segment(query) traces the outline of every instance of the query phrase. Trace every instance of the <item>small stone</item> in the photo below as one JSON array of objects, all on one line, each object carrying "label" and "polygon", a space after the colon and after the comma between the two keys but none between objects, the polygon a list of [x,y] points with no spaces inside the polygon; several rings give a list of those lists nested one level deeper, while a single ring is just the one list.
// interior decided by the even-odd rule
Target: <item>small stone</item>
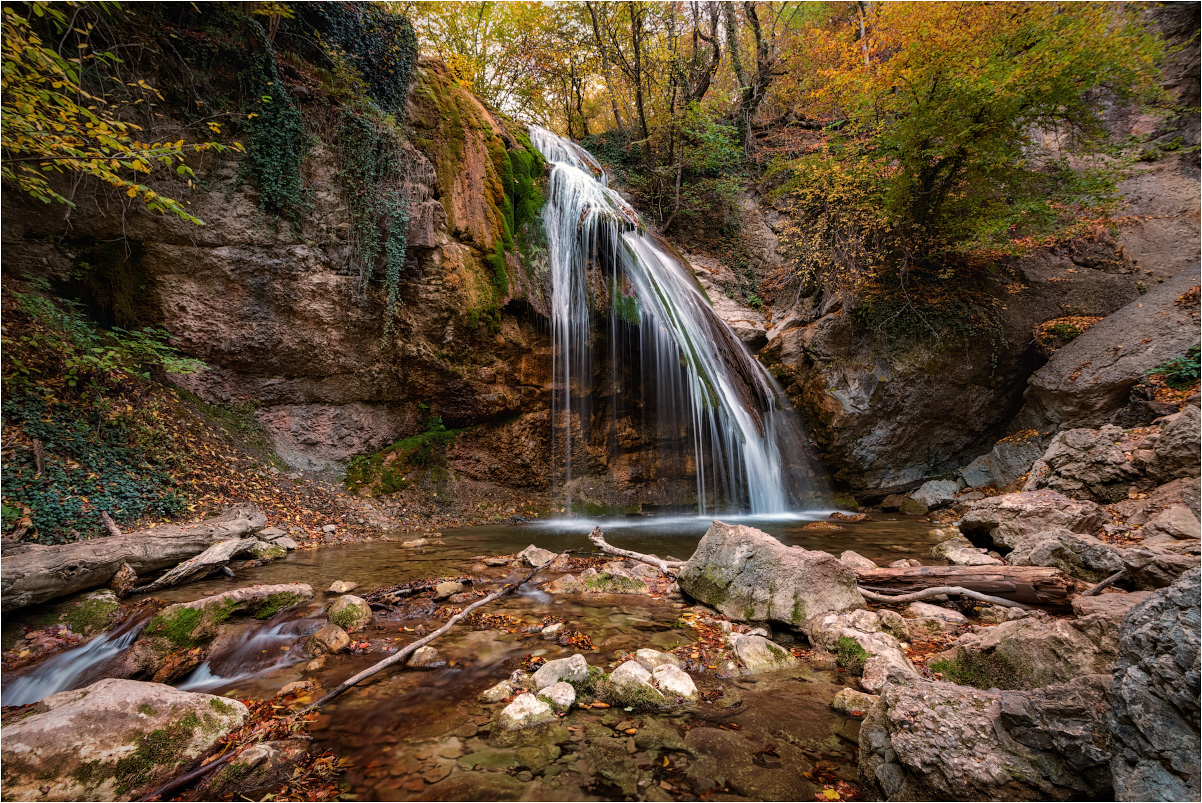
[{"label": "small stone", "polygon": [[412,540],[404,541],[400,544],[404,548],[413,548],[424,547],[429,543],[427,539],[422,538]]},{"label": "small stone", "polygon": [[547,565],[556,557],[556,553],[543,549],[532,544],[517,554],[517,558],[532,567],[537,567]]},{"label": "small stone", "polygon": [[889,564],[890,568],[901,568],[918,567],[923,565],[920,560],[912,559],[900,559]]},{"label": "small stone", "polygon": [[432,667],[444,665],[446,663],[441,657],[436,648],[426,645],[417,649],[406,662],[410,667]]},{"label": "small stone", "polygon": [[852,550],[846,550],[840,554],[839,560],[855,569],[873,570],[879,568],[875,562],[867,558]]},{"label": "small stone", "polygon": [[656,668],[652,673],[652,681],[661,691],[670,696],[675,696],[690,701],[696,700],[698,695],[696,686],[691,677],[680,668],[670,664],[665,664]]},{"label": "small stone", "polygon": [[337,531],[337,526],[333,524],[327,524],[322,527],[322,533],[333,533]]},{"label": "small stone", "polygon": [[329,653],[337,653],[346,648],[350,642],[350,638],[344,629],[334,624],[327,624],[317,631],[310,639],[308,643],[309,652],[316,654]]},{"label": "small stone", "polygon": [[801,529],[807,531],[830,532],[840,531],[845,528],[832,522],[824,521],[817,521],[804,524]]},{"label": "small stone", "polygon": [[284,696],[292,694],[299,694],[318,687],[317,683],[313,681],[302,680],[292,682],[285,685],[278,693],[279,696]]},{"label": "small stone", "polygon": [[907,616],[918,618],[933,618],[960,625],[968,625],[968,619],[958,611],[922,602],[911,602],[905,610]]},{"label": "small stone", "polygon": [[920,516],[925,515],[929,512],[929,508],[926,504],[911,497],[905,497],[901,503],[899,508],[899,512],[904,515]]},{"label": "small stone", "polygon": [[582,682],[588,678],[588,665],[583,655],[575,654],[568,658],[549,661],[539,668],[534,674],[533,679],[535,689],[539,691],[559,681]]},{"label": "small stone", "polygon": [[681,659],[674,655],[669,653],[647,648],[643,648],[636,651],[634,655],[634,659],[647,670],[652,672],[660,666],[671,665],[679,667],[683,667],[684,663]]},{"label": "small stone", "polygon": [[798,664],[797,658],[783,648],[760,636],[732,634],[727,637],[735,657],[742,667],[745,674],[752,674],[790,668]]},{"label": "small stone", "polygon": [[607,697],[612,704],[634,707],[644,709],[661,707],[667,702],[660,691],[651,684],[652,675],[635,660],[628,660],[619,666],[609,677],[606,687]]},{"label": "small stone", "polygon": [[570,683],[560,681],[541,690],[538,695],[548,700],[556,711],[566,711],[576,702],[576,690]]},{"label": "small stone", "polygon": [[323,654],[307,663],[305,668],[307,672],[315,673],[325,668],[327,660],[327,656]]},{"label": "small stone", "polygon": [[551,706],[529,693],[523,693],[501,711],[498,716],[498,724],[502,730],[517,730],[553,720],[555,716]]},{"label": "small stone", "polygon": [[496,567],[507,566],[514,561],[514,556],[498,556],[496,557],[487,557],[483,559],[483,563],[491,567]]},{"label": "small stone", "polygon": [[878,699],[878,695],[869,694],[850,688],[845,688],[836,694],[831,706],[836,710],[849,715],[857,717],[863,717]]},{"label": "small stone", "polygon": [[261,538],[270,541],[274,541],[275,539],[286,535],[286,532],[282,529],[272,526],[274,527],[268,527],[260,531],[257,535]]},{"label": "small stone", "polygon": [[359,584],[349,581],[339,580],[332,583],[328,590],[330,593],[345,594],[357,588]]},{"label": "small stone", "polygon": [[500,702],[512,696],[515,691],[514,685],[508,680],[503,680],[481,693],[477,698],[483,702],[490,703]]},{"label": "small stone", "polygon": [[462,583],[454,581],[445,581],[436,585],[434,589],[434,600],[442,600],[464,591],[465,587]]},{"label": "small stone", "polygon": [[566,574],[561,577],[554,580],[546,584],[542,589],[548,593],[557,594],[584,593],[585,589],[584,584],[572,574]]},{"label": "small stone", "polygon": [[553,640],[557,639],[565,624],[561,622],[549,625],[541,630],[541,636],[545,639]]}]

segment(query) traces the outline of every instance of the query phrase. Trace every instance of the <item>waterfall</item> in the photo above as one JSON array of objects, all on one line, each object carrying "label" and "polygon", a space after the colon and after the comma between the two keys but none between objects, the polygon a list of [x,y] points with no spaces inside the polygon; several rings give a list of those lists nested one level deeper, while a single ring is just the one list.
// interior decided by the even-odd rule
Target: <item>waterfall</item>
[{"label": "waterfall", "polygon": [[[572,507],[572,477],[587,473],[589,431],[599,401],[608,404],[611,450],[619,437],[616,421],[620,409],[639,416],[647,435],[668,451],[677,443],[678,453],[665,455],[695,476],[698,513],[782,514],[799,508],[807,498],[822,492],[820,474],[805,451],[806,438],[795,415],[767,372],[715,313],[689,267],[663,241],[648,232],[634,209],[608,186],[606,175],[594,158],[575,144],[542,128],[531,127],[531,140],[551,165],[548,198],[543,213],[551,276],[551,322],[553,346],[553,459],[562,476],[566,506]],[[604,313],[609,315],[609,344],[605,355],[597,354],[595,324]],[[597,362],[603,355],[609,367],[608,388],[598,388]]]}]

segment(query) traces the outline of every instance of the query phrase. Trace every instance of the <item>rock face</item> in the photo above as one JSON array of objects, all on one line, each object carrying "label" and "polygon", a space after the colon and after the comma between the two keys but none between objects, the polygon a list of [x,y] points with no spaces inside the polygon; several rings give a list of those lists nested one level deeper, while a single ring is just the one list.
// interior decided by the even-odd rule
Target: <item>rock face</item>
[{"label": "rock face", "polygon": [[1147,474],[1157,482],[1165,483],[1178,478],[1197,477],[1202,469],[1202,448],[1200,444],[1200,415],[1198,406],[1188,406],[1178,414],[1170,416],[1171,421],[1167,422],[1153,448],[1153,456],[1147,467]]},{"label": "rock face", "polygon": [[1119,647],[1120,654],[1111,688],[1113,698],[1110,725],[1115,752],[1112,768],[1117,800],[1193,800],[1200,796],[1199,765],[1199,728],[1200,570],[1194,568],[1176,582],[1132,609],[1123,622]]},{"label": "rock face", "polygon": [[1080,428],[1063,431],[1056,435],[1048,448],[1033,465],[1030,478],[1024,490],[1052,489],[1073,498],[1094,501],[1102,504],[1116,502],[1126,498],[1133,482],[1139,478],[1139,472],[1126,458],[1117,443],[1124,433],[1120,427],[1106,426],[1099,430]]},{"label": "rock face", "polygon": [[977,546],[995,548],[1008,551],[1018,547],[1030,537],[1055,528],[1062,528],[1071,532],[1090,535],[1099,530],[1109,520],[1095,503],[1074,500],[1054,491],[1042,490],[1001,495],[967,503],[958,526],[961,533]]},{"label": "rock face", "polygon": [[206,694],[184,692],[162,684],[108,678],[85,688],[51,695],[38,704],[31,715],[4,724],[2,734],[5,798],[27,800],[99,800],[138,799],[204,754],[226,733],[243,725],[248,710],[237,701]]},{"label": "rock face", "polygon": [[1146,373],[1164,361],[1182,354],[1198,343],[1199,315],[1198,302],[1178,304],[1180,297],[1198,283],[1198,268],[1194,267],[1156,287],[1086,331],[1057,352],[1030,378],[1023,409],[1016,420],[1018,428],[1072,427],[1101,426],[1127,404],[1130,392]]},{"label": "rock face", "polygon": [[681,569],[677,582],[685,593],[733,618],[745,621],[775,621],[799,626],[815,615],[864,607],[864,601],[857,589],[855,571],[827,553],[786,546],[767,534],[749,527],[715,521],[700,542],[691,558]]},{"label": "rock face", "polygon": [[983,691],[955,684],[922,682],[909,686],[888,686],[862,723],[860,734],[860,775],[868,793],[879,800],[1031,800],[1108,799],[1111,792],[1107,735],[1104,719],[1106,676],[1090,676],[1068,684],[1027,692]]}]

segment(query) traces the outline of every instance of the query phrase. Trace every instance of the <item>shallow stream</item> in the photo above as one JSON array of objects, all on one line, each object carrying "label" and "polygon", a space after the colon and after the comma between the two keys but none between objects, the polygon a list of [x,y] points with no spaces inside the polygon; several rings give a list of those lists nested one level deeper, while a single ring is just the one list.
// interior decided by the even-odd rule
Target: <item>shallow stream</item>
[{"label": "shallow stream", "polygon": [[[712,674],[695,675],[704,702],[673,715],[645,715],[616,709],[575,709],[550,731],[512,741],[488,735],[488,724],[496,707],[477,703],[477,694],[508,676],[527,655],[555,659],[579,651],[526,631],[551,615],[590,638],[595,649],[584,653],[590,664],[609,670],[617,663],[616,651],[648,647],[665,650],[692,642],[699,635],[681,615],[690,609],[679,601],[640,595],[549,595],[530,585],[486,607],[483,614],[508,614],[521,622],[509,627],[476,630],[462,624],[434,643],[446,665],[428,670],[387,670],[330,704],[312,729],[315,750],[330,749],[350,762],[344,781],[359,800],[620,799],[737,799],[805,800],[837,780],[854,782],[858,722],[831,709],[833,694],[852,681],[831,665],[804,664],[799,672],[724,679]],[[601,521],[571,520],[445,530],[437,538],[445,543],[409,549],[401,545],[418,534],[386,534],[370,542],[296,552],[265,566],[155,594],[172,603],[258,583],[304,582],[317,592],[314,600],[264,622],[237,619],[215,643],[207,661],[176,685],[188,689],[244,698],[267,699],[293,680],[315,680],[326,690],[443,623],[430,600],[414,600],[393,613],[381,613],[354,641],[372,643],[369,652],[328,657],[320,669],[308,669],[307,637],[325,623],[323,610],[336,595],[324,592],[333,580],[358,582],[357,593],[423,578],[476,574],[482,583],[498,583],[511,575],[507,567],[483,569],[476,557],[516,553],[532,542],[551,551],[592,549],[585,535],[599,522],[612,545],[686,559],[712,520],[691,517]],[[838,553],[851,548],[883,565],[906,556],[930,561],[929,523],[903,517],[844,525],[836,532],[806,531],[803,525],[826,516],[816,512],[801,518],[746,521],[789,544]],[[105,664],[129,644],[128,627],[4,678],[4,705],[20,704],[103,677]],[[21,625],[18,617],[6,617],[5,630]]]}]

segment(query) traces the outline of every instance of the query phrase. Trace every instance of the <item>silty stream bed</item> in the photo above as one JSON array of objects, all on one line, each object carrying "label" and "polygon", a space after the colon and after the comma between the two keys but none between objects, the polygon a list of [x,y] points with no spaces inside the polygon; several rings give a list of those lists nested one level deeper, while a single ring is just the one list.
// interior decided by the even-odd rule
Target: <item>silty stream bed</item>
[{"label": "silty stream bed", "polygon": [[[831,665],[806,664],[791,673],[724,678],[708,673],[694,675],[704,701],[668,715],[629,712],[619,708],[574,709],[552,729],[515,736],[489,735],[491,718],[500,705],[481,705],[476,696],[511,673],[527,655],[555,659],[580,651],[518,628],[473,629],[465,622],[434,643],[446,665],[433,670],[386,670],[329,705],[311,729],[316,750],[330,749],[350,762],[343,783],[359,800],[622,799],[811,799],[834,780],[854,781],[859,721],[836,713],[829,705],[837,690],[855,683]],[[214,646],[208,660],[176,686],[243,698],[267,699],[292,680],[317,680],[324,690],[385,657],[390,646],[402,646],[442,624],[429,600],[413,600],[397,614],[382,614],[353,640],[374,646],[368,653],[332,655],[318,671],[307,670],[306,638],[326,622],[322,611],[335,596],[324,591],[334,579],[358,582],[355,594],[420,578],[477,574],[488,589],[511,575],[505,567],[480,572],[475,557],[515,553],[531,543],[555,551],[591,548],[584,536],[597,521],[571,520],[516,526],[482,526],[443,531],[440,543],[412,549],[400,545],[417,534],[391,534],[370,542],[301,551],[261,567],[155,594],[172,603],[257,583],[305,582],[317,591],[315,600],[263,622],[236,619]],[[509,614],[531,627],[550,615],[590,637],[594,649],[583,653],[591,665],[612,671],[618,650],[669,649],[690,643],[699,635],[682,615],[690,610],[681,602],[639,595],[548,595],[531,585],[480,610],[485,614]],[[902,517],[848,524],[839,532],[808,532],[801,527],[821,514],[795,519],[745,520],[790,544],[835,553],[852,548],[883,565],[908,556],[930,563],[928,523]],[[96,641],[4,678],[4,705],[30,702],[49,692],[94,683],[129,637],[122,631],[108,649],[98,649]],[[712,519],[689,518],[600,521],[612,545],[686,558]],[[5,617],[6,643],[38,613]],[[97,661],[81,672],[79,661]]]}]

